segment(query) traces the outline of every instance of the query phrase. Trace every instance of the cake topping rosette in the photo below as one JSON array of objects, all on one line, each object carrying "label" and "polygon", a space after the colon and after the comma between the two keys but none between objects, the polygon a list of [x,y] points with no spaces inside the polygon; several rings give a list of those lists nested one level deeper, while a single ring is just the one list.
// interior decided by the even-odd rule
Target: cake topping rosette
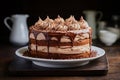
[{"label": "cake topping rosette", "polygon": [[39,16],[39,20],[36,22],[34,27],[36,27],[34,28],[39,30],[44,28],[42,27],[44,22]]},{"label": "cake topping rosette", "polygon": [[82,16],[81,17],[79,23],[80,24],[82,29],[84,29],[88,27],[89,27],[88,23],[84,20]]},{"label": "cake topping rosette", "polygon": [[67,31],[68,29],[69,28],[65,25],[63,24],[59,24],[54,27],[56,31]]},{"label": "cake topping rosette", "polygon": [[68,28],[65,24],[65,22],[63,18],[58,15],[58,17],[54,20],[55,26],[56,27],[54,27],[56,31],[67,31],[68,29]]},{"label": "cake topping rosette", "polygon": [[44,21],[44,22],[43,26],[45,30],[52,30],[54,28],[53,23],[54,25],[54,21],[47,16],[47,17]]},{"label": "cake topping rosette", "polygon": [[65,24],[67,25],[69,30],[79,30],[80,29],[80,25],[77,20],[75,20],[74,16],[69,16],[71,17],[65,20]]},{"label": "cake topping rosette", "polygon": [[57,24],[64,24],[64,19],[58,15],[58,17],[53,21]]}]

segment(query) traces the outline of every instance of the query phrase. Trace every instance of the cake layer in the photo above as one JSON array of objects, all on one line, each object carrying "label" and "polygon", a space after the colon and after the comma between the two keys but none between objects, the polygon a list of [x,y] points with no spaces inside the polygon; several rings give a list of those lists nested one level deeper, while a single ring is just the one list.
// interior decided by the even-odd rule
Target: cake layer
[{"label": "cake layer", "polygon": [[31,47],[31,51],[43,52],[50,53],[64,54],[78,54],[83,53],[90,52],[90,45],[88,44],[80,46],[72,46],[74,47],[68,46],[56,47],[52,47],[48,46],[50,47],[46,46],[37,46],[39,45],[36,46],[35,44],[31,44],[30,49]]},{"label": "cake layer", "polygon": [[62,46],[81,46],[87,44],[91,43],[90,42],[90,39],[86,39],[73,42],[59,42],[55,40],[50,40],[49,42],[45,40],[40,40],[30,39],[31,44],[36,44],[37,42],[37,45],[42,46],[48,46],[46,45],[53,46],[59,46],[57,47]]},{"label": "cake layer", "polygon": [[[29,36],[31,39],[37,39],[37,40],[46,40],[47,37],[52,38],[52,37],[55,37],[56,39],[61,38],[61,39],[66,39],[66,38],[74,37],[74,38],[79,38],[79,39],[86,39],[86,38],[90,38],[90,33],[86,32],[86,33],[77,33],[77,31],[72,31],[72,32],[65,32],[65,33],[63,33],[62,32],[61,33],[59,32],[58,34],[57,32],[51,32],[50,34],[49,32],[46,32],[46,35],[45,32],[37,32],[33,30],[33,32],[30,33],[30,36]],[[78,32],[80,32],[78,31]],[[33,33],[33,32],[35,32]],[[46,36],[48,36],[46,37]],[[75,39],[75,40],[77,40]],[[36,34],[37,34],[37,35]],[[51,37],[52,36],[52,37]]]},{"label": "cake layer", "polygon": [[82,54],[59,54],[51,53],[51,54],[43,52],[37,52],[37,53],[36,55],[36,51],[29,51],[28,54],[28,55],[32,57],[36,57],[40,58],[38,57],[42,58],[55,59],[76,59],[85,58],[89,58],[91,56],[91,52],[86,52]]}]

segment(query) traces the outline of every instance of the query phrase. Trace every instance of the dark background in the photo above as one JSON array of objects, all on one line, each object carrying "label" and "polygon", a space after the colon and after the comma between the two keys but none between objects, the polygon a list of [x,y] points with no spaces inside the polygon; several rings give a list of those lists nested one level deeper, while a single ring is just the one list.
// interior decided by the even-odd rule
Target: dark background
[{"label": "dark background", "polygon": [[78,18],[83,15],[84,16],[82,12],[84,10],[99,10],[103,12],[103,15],[102,20],[107,21],[109,23],[111,23],[111,16],[114,15],[120,15],[120,5],[118,1],[116,0],[0,0],[0,37],[0,41],[9,41],[8,38],[9,38],[10,32],[5,26],[3,22],[4,18],[13,14],[29,14],[30,16],[27,21],[28,25],[29,26],[33,24],[37,21],[39,16],[43,19],[47,18],[46,17],[46,16],[50,16],[50,18],[56,18],[58,14],[62,17],[64,18],[68,18],[70,15],[74,15],[76,19],[80,19]]}]

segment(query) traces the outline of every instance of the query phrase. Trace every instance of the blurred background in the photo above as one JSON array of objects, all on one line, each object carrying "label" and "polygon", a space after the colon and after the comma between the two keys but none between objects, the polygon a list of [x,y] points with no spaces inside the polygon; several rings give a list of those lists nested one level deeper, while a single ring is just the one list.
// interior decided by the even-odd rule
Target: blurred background
[{"label": "blurred background", "polygon": [[[86,16],[83,13],[84,10],[89,10],[100,11],[104,14],[103,15],[100,21],[103,21],[108,24],[104,27],[108,27],[110,26],[114,27],[114,23],[115,25],[117,22],[118,28],[117,26],[118,30],[120,26],[119,27],[120,22],[119,21],[120,11],[119,2],[118,2],[115,0],[55,0],[57,1],[53,0],[1,0],[0,3],[0,43],[7,42],[9,42],[9,38],[10,32],[3,22],[5,17],[10,16],[14,14],[29,14],[29,18],[27,20],[28,27],[34,24],[38,19],[38,17],[40,17],[45,20],[46,16],[50,16],[50,18],[56,18],[58,14],[62,17],[64,18],[68,18],[70,15],[74,15],[76,19],[79,19],[81,15],[82,16]],[[114,21],[113,16],[117,16],[117,21],[115,24]],[[96,25],[96,26],[98,30],[99,25]],[[11,21],[10,24],[12,25]]]}]

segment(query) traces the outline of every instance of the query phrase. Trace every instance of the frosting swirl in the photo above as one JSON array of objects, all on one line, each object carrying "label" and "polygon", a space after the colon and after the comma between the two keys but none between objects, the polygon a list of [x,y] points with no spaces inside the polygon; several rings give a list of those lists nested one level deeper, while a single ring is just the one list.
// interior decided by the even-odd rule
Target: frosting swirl
[{"label": "frosting swirl", "polygon": [[59,25],[55,26],[55,30],[58,31],[67,31],[68,29],[68,27],[66,25],[62,24],[57,24]]},{"label": "frosting swirl", "polygon": [[47,17],[44,21],[43,28],[46,30],[52,30],[54,27],[54,21],[47,16]]},{"label": "frosting swirl", "polygon": [[81,17],[79,23],[81,26],[81,28],[85,29],[85,28],[89,27],[88,23],[84,20],[82,16]]},{"label": "frosting swirl", "polygon": [[64,23],[64,19],[62,18],[58,15],[58,16],[54,21],[54,22],[59,24]]},{"label": "frosting swirl", "polygon": [[77,20],[75,20],[74,16],[70,16],[70,18],[66,19],[66,25],[67,25],[69,30],[79,30],[80,29],[80,25]]},{"label": "frosting swirl", "polygon": [[39,30],[44,28],[43,27],[44,22],[39,16],[39,20],[35,23],[36,24],[32,27],[35,28]]}]

